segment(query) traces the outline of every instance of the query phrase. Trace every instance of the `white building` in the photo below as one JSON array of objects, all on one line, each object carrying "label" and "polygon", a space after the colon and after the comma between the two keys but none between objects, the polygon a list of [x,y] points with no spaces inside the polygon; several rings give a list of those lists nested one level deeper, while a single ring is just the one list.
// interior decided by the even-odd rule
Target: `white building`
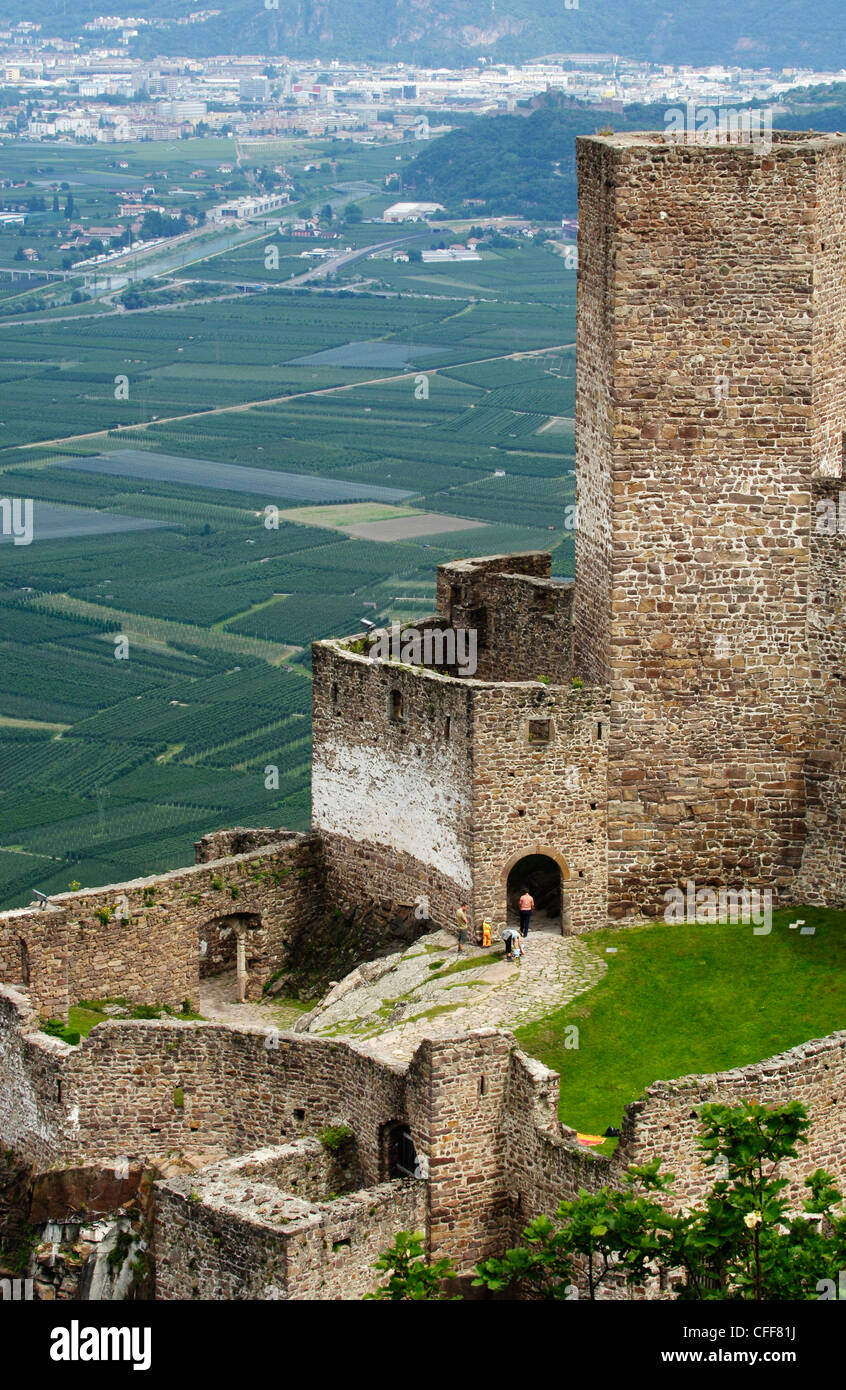
[{"label": "white building", "polygon": [[407,221],[422,221],[438,212],[444,211],[444,206],[438,203],[422,202],[398,202],[385,209],[381,221],[393,223]]},{"label": "white building", "polygon": [[289,201],[287,194],[270,194],[258,196],[248,196],[223,203],[207,212],[207,220],[213,222],[221,222],[244,219],[260,215],[283,206]]}]

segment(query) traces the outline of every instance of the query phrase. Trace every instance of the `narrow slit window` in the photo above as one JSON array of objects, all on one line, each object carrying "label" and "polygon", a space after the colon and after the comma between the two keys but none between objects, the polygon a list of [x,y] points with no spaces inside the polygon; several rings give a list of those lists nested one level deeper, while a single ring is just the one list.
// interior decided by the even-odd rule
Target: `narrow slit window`
[{"label": "narrow slit window", "polygon": [[400,690],[394,688],[390,695],[390,716],[392,720],[401,721],[403,718],[403,697]]}]

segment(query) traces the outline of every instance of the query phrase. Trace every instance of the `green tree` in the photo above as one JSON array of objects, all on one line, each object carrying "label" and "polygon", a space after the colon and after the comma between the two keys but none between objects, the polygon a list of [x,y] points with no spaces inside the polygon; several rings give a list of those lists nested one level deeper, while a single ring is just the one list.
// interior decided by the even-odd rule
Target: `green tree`
[{"label": "green tree", "polygon": [[506,1252],[505,1257],[488,1259],[478,1266],[476,1284],[497,1292],[512,1285],[529,1287],[536,1296],[547,1299],[570,1299],[578,1296],[573,1280],[578,1262],[585,1271],[590,1299],[594,1299],[601,1285],[614,1271],[622,1270],[629,1284],[642,1281],[651,1265],[670,1250],[674,1219],[664,1206],[647,1194],[670,1192],[670,1176],[661,1174],[658,1160],[645,1166],[631,1166],[625,1175],[623,1191],[605,1187],[594,1193],[581,1188],[576,1199],[560,1203],[554,1218],[539,1216],[523,1231],[524,1244]]},{"label": "green tree", "polygon": [[442,1259],[430,1264],[426,1259],[423,1233],[399,1231],[396,1236],[394,1244],[379,1257],[372,1267],[388,1277],[387,1281],[374,1291],[363,1296],[368,1300],[395,1301],[455,1301],[460,1296],[450,1296],[443,1291],[443,1283],[455,1274],[450,1259]]},{"label": "green tree", "polygon": [[610,1276],[622,1274],[628,1284],[641,1283],[650,1271],[667,1275],[678,1298],[692,1300],[737,1299],[776,1300],[830,1298],[846,1259],[846,1217],[842,1209],[843,1198],[830,1174],[819,1168],[804,1180],[809,1193],[802,1212],[788,1215],[787,1179],[780,1175],[783,1162],[796,1157],[810,1123],[806,1108],[795,1101],[776,1106],[706,1104],[701,1107],[703,1165],[722,1172],[702,1204],[675,1213],[665,1203],[674,1198],[673,1175],[660,1173],[660,1161],[627,1170],[622,1191],[604,1187],[595,1193],[582,1188],[575,1200],[561,1202],[554,1217],[539,1216],[525,1228],[521,1245],[479,1265],[475,1283],[496,1291],[514,1286],[545,1299],[572,1298],[576,1269],[583,1269],[591,1299]]}]

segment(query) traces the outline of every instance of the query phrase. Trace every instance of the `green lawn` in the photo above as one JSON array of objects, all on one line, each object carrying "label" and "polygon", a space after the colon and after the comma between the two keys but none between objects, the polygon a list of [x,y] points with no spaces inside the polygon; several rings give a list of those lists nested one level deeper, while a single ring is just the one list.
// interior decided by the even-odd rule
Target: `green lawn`
[{"label": "green lawn", "polygon": [[[567,1007],[515,1032],[521,1047],[561,1074],[560,1113],[562,1121],[582,1132],[598,1134],[621,1123],[624,1105],[640,1096],[651,1082],[697,1073],[708,1073],[755,1062],[806,1041],[846,1027],[846,912],[807,907],[773,913],[772,934],[755,936],[751,926],[654,924],[639,928],[599,931],[582,940],[608,963],[604,978]],[[578,1049],[565,1047],[565,1025],[579,1027]],[[806,937],[787,925],[800,917],[817,931]],[[606,955],[606,947],[617,947],[617,954]]]}]

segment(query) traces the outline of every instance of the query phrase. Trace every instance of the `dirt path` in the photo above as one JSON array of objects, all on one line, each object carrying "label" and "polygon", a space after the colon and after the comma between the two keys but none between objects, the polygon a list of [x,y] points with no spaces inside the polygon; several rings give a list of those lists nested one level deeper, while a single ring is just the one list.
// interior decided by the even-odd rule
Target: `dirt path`
[{"label": "dirt path", "polygon": [[234,971],[228,971],[222,974],[201,979],[199,1012],[208,1020],[229,1025],[244,1025],[268,1029],[275,1028],[281,1031],[289,1030],[308,1008],[298,1002],[285,999],[253,1001],[238,1004],[236,994],[236,979]]}]

